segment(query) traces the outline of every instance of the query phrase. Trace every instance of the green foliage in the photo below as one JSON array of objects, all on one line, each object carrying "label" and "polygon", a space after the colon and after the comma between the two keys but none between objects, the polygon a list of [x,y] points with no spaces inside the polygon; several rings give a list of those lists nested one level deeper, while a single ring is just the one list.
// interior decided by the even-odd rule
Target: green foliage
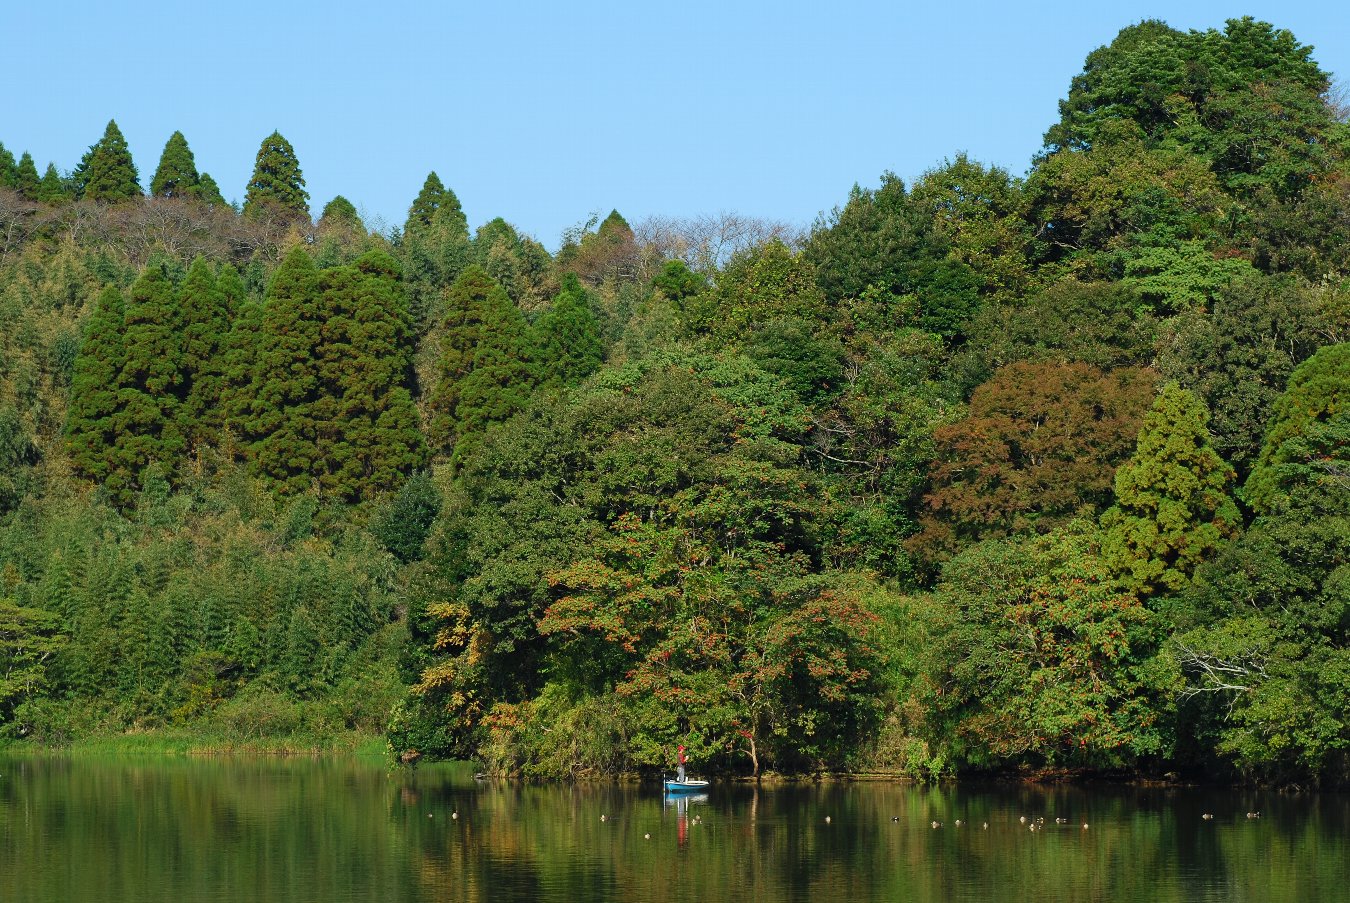
[{"label": "green foliage", "polygon": [[[976,221],[986,214],[974,212],[984,206],[978,195],[953,207],[953,187],[935,173],[924,196],[912,198],[901,179],[887,172],[876,191],[854,187],[846,206],[816,224],[802,255],[815,269],[820,288],[831,302],[860,297],[871,290],[895,300],[913,298],[918,308],[918,326],[952,340],[963,338],[966,323],[978,308],[982,279],[960,256],[979,257]],[[953,240],[969,223],[969,249],[953,254]]]},{"label": "green foliage", "polygon": [[323,209],[319,223],[320,228],[341,228],[353,230],[359,232],[364,231],[364,226],[356,208],[349,200],[339,194],[328,202]]},{"label": "green foliage", "polygon": [[35,163],[31,155],[26,150],[22,155],[15,171],[14,180],[15,190],[24,198],[30,200],[37,200],[41,189],[40,181]]},{"label": "green foliage", "polygon": [[150,186],[150,195],[157,197],[170,197],[175,198],[194,197],[198,194],[201,178],[196,168],[193,154],[181,132],[175,131],[167,141]]},{"label": "green foliage", "polygon": [[1235,194],[1288,196],[1303,189],[1343,147],[1344,134],[1323,99],[1329,79],[1311,58],[1312,47],[1300,45],[1289,32],[1250,18],[1228,20],[1224,31],[1180,33],[1154,21],[1126,28],[1110,46],[1093,51],[1061,107],[1061,121],[1046,134],[1048,150],[1099,146],[1112,140],[1111,126],[1121,120],[1132,123],[1152,146],[1176,145],[1206,161],[1228,189]]},{"label": "green foliage", "polygon": [[0,141],[0,188],[15,188],[17,176],[17,168],[15,159],[12,152],[5,148],[4,144]]},{"label": "green foliage", "polygon": [[578,384],[597,369],[603,360],[603,346],[599,327],[590,298],[575,275],[569,274],[563,277],[561,292],[534,325],[536,356],[541,380],[569,386]]},{"label": "green foliage", "polygon": [[49,163],[38,186],[36,199],[41,203],[52,204],[60,203],[71,199],[71,194],[68,186],[53,163]]},{"label": "green foliage", "polygon": [[410,321],[398,280],[398,266],[389,255],[373,251],[352,265],[319,271],[301,246],[289,252],[273,279],[258,331],[255,311],[241,312],[239,328],[227,353],[227,379],[238,379],[237,368],[256,342],[257,353],[248,390],[235,389],[230,409],[240,434],[248,441],[253,467],[283,491],[296,492],[311,488],[349,500],[375,495],[400,483],[403,476],[423,463],[424,450],[411,393]]},{"label": "green foliage", "polygon": [[419,560],[423,555],[425,541],[442,506],[442,494],[428,475],[418,472],[409,477],[372,524],[372,531],[386,549],[403,562]]},{"label": "green foliage", "polygon": [[1201,567],[1187,599],[1200,625],[1176,638],[1174,654],[1188,675],[1187,698],[1191,699],[1200,735],[1212,737],[1215,749],[1247,773],[1277,781],[1313,782],[1344,773],[1350,741],[1346,671],[1350,661],[1345,632],[1350,620],[1350,585],[1346,564],[1350,554],[1350,416],[1340,410],[1323,422],[1313,422],[1283,444],[1277,503],[1212,562]]},{"label": "green foliage", "polygon": [[115,287],[109,286],[100,293],[96,308],[85,329],[71,384],[71,401],[66,428],[66,433],[72,468],[86,477],[102,482],[112,477],[122,482],[111,466],[111,450],[119,432],[115,420],[119,410],[118,387],[126,357],[125,338],[125,310],[123,297]]},{"label": "green foliage", "polygon": [[101,139],[90,147],[73,175],[77,196],[90,200],[114,203],[141,196],[138,174],[125,139],[115,122],[110,120]]},{"label": "green foliage", "polygon": [[1102,515],[1102,556],[1132,590],[1146,597],[1183,588],[1198,565],[1241,529],[1241,518],[1229,491],[1235,474],[1213,449],[1207,427],[1208,414],[1200,398],[1172,383],[1163,389],[1144,420],[1133,457],[1118,469],[1114,484],[1116,505]]},{"label": "green foliage", "polygon": [[1307,436],[1315,425],[1326,422],[1345,409],[1347,390],[1350,385],[1350,344],[1343,343],[1323,348],[1297,367],[1291,375],[1287,389],[1275,403],[1260,454],[1244,487],[1243,498],[1257,513],[1268,514],[1276,509],[1281,495],[1282,467],[1303,448],[1297,441]]},{"label": "green foliage", "polygon": [[12,718],[16,707],[46,689],[47,669],[51,660],[61,648],[66,638],[58,632],[58,620],[54,615],[39,609],[20,607],[9,598],[0,598],[0,732],[9,733],[5,729]]},{"label": "green foliage", "polygon": [[436,382],[428,403],[431,414],[429,437],[434,446],[448,454],[464,443],[470,442],[490,424],[504,421],[523,409],[538,376],[529,358],[529,334],[525,318],[504,291],[481,267],[471,265],[460,276],[448,292],[440,356],[436,372]]},{"label": "green foliage", "polygon": [[1100,557],[1095,533],[1078,525],[1040,537],[990,541],[975,545],[947,563],[936,592],[931,659],[933,721],[957,760],[982,767],[1006,762],[1117,767],[1168,751],[1171,745],[1164,696],[1171,678],[1166,667],[1149,665],[1160,636],[1158,619],[1132,594],[1119,588]]},{"label": "green foliage", "polygon": [[305,183],[294,148],[280,133],[275,131],[264,139],[258,151],[253,174],[247,186],[243,212],[247,216],[276,216],[284,218],[297,218],[308,221],[310,217],[308,206],[309,195],[305,188]]},{"label": "green foliage", "polygon": [[1210,427],[1216,450],[1243,475],[1255,463],[1275,401],[1296,366],[1316,350],[1324,333],[1324,319],[1314,307],[1308,291],[1290,280],[1255,277],[1236,282],[1217,293],[1211,309],[1197,308],[1173,320],[1162,336],[1158,365],[1163,374],[1198,394],[1211,412]]},{"label": "green foliage", "polygon": [[226,296],[206,260],[199,257],[193,261],[178,293],[178,306],[184,326],[182,338],[184,379],[181,431],[193,447],[218,443],[224,422],[221,406],[224,376],[224,346],[229,330],[229,315]]}]

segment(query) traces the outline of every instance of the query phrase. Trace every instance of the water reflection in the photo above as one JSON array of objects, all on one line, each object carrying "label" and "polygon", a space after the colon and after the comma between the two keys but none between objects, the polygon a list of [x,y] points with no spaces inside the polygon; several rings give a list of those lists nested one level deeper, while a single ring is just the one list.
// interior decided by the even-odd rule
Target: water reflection
[{"label": "water reflection", "polygon": [[395,771],[335,762],[201,762],[105,763],[46,760],[0,760],[0,900],[27,901],[418,901],[803,899],[808,900],[980,900],[999,899],[1151,901],[1333,899],[1345,893],[1350,815],[1346,797],[1156,789],[911,787],[880,783],[763,789],[732,784],[691,796],[663,796],[656,787],[538,787],[475,783],[469,769]]}]

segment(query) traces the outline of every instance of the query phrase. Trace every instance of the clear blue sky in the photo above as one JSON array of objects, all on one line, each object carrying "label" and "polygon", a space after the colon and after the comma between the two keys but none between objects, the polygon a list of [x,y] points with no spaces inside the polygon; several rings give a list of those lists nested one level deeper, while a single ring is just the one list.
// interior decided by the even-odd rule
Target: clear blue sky
[{"label": "clear blue sky", "polygon": [[1341,2],[1172,2],[924,3],[835,0],[760,2],[420,2],[116,2],[5,3],[0,44],[9,86],[0,117],[0,142],[67,171],[115,117],[129,141],[145,185],[172,130],[183,130],[201,168],[215,176],[227,198],[241,198],[261,138],[278,128],[296,147],[316,212],[337,193],[396,225],[432,168],[459,196],[473,227],[501,215],[554,249],[563,228],[616,207],[629,219],[732,211],[808,225],[818,213],[843,202],[852,183],[874,184],[888,168],[909,180],[958,151],[1022,173],[1086,54],[1141,18],[1162,18],[1179,29],[1221,27],[1225,19],[1250,14],[1292,31],[1332,73],[1350,77],[1350,10]]}]

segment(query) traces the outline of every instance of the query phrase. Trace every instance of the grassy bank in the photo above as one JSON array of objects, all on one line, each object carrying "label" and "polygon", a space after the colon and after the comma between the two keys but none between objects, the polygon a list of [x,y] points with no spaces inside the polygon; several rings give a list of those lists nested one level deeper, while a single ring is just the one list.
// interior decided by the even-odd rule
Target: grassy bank
[{"label": "grassy bank", "polygon": [[342,757],[378,764],[391,761],[384,736],[357,732],[351,732],[322,737],[273,737],[248,739],[176,729],[164,729],[117,734],[91,735],[56,745],[20,741],[0,742],[0,752],[10,755],[64,755],[79,758],[128,758],[291,757]]}]

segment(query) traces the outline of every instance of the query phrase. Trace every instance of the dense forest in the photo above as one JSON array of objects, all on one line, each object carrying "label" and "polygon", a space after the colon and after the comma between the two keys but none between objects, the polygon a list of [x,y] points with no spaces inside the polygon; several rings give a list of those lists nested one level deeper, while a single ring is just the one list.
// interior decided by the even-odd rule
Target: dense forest
[{"label": "dense forest", "polygon": [[1202,33],[1142,21],[1087,56],[1025,177],[958,155],[907,184],[889,172],[804,230],[743,216],[627,221],[617,211],[570,229],[556,254],[500,218],[471,231],[455,193],[432,172],[400,228],[371,230],[342,196],[313,216],[296,150],[277,132],[264,139],[242,203],[229,204],[175,132],[146,184],[115,121],[68,173],[0,145],[0,738],[54,746],[91,736],[178,729],[228,743],[385,734],[393,756],[474,758],[494,773],[557,779],[660,769],[683,742],[700,772],[872,771],[932,777],[994,768],[1156,774],[1330,786],[1350,777],[1350,113],[1306,45],[1271,25],[1245,18]]}]

